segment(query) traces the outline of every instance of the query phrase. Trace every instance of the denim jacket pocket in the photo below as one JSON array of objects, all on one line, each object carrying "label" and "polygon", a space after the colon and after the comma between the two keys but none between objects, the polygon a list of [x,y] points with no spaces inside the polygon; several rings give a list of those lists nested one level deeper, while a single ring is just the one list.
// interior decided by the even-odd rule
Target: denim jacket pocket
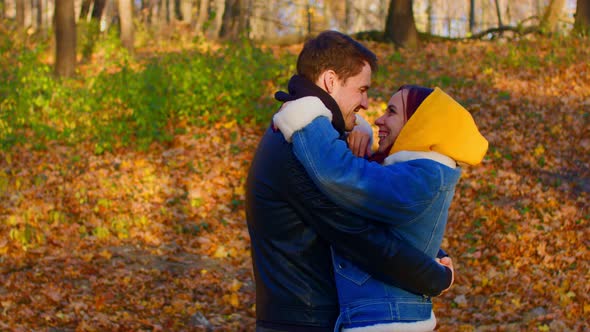
[{"label": "denim jacket pocket", "polygon": [[336,254],[333,248],[331,248],[332,254],[332,260],[333,264],[334,272],[352,282],[360,286],[360,285],[364,284],[367,280],[371,278],[370,274],[362,270],[349,261]]}]

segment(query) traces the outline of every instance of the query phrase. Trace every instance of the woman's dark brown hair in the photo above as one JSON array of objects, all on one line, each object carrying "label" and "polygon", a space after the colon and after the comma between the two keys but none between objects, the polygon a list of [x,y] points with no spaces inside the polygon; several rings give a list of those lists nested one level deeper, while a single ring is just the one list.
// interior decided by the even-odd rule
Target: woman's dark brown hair
[{"label": "woman's dark brown hair", "polygon": [[408,85],[403,85],[396,91],[402,91],[402,100],[405,116],[406,123],[422,103],[434,90],[434,89],[429,88],[416,85],[406,84]]}]

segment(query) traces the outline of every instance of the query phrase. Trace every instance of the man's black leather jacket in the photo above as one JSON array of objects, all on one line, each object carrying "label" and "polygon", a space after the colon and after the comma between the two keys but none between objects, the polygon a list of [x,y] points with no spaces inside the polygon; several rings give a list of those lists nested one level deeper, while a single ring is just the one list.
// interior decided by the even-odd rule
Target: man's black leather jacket
[{"label": "man's black leather jacket", "polygon": [[285,141],[282,134],[269,128],[262,138],[250,169],[247,182],[246,210],[256,285],[257,328],[269,331],[331,331],[338,314],[338,303],[333,274],[330,247],[377,278],[416,293],[435,296],[450,285],[451,272],[418,250],[405,244],[402,239],[393,239],[380,223],[358,217],[333,204],[316,187],[294,155],[290,144]]}]

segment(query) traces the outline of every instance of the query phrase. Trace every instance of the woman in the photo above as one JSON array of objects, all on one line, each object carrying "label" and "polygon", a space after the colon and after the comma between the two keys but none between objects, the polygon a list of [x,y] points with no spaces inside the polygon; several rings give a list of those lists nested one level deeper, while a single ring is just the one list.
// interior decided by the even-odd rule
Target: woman
[{"label": "woman", "polygon": [[[441,243],[454,190],[461,174],[460,164],[476,165],[481,162],[487,150],[488,143],[478,130],[469,112],[441,90],[407,85],[401,87],[390,99],[385,114],[374,122],[379,128],[379,147],[372,159],[383,160],[382,164],[354,156],[330,124],[331,113],[310,96],[286,104],[274,118],[274,124],[284,134],[287,141],[293,141],[293,150],[319,188],[339,205],[361,215],[378,219],[385,223],[392,237],[400,237],[435,258]],[[360,332],[371,331],[432,331],[436,325],[430,298],[408,292],[395,286],[382,283],[334,253],[333,260],[340,305],[340,314],[335,330]]]}]

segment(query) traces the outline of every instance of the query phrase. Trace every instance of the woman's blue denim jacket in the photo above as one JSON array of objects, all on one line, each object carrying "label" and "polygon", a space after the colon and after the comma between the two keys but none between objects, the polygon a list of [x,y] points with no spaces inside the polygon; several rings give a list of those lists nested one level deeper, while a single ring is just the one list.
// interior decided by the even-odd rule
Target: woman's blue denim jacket
[{"label": "woman's blue denim jacket", "polygon": [[[447,162],[448,166],[431,158],[432,154],[426,153],[401,152],[385,159],[395,163],[384,166],[354,156],[325,117],[318,117],[303,129],[293,134],[293,150],[316,184],[328,197],[341,206],[366,217],[375,218],[388,225],[392,237],[399,237],[435,258],[440,247],[447,220],[449,207],[453,198],[455,186],[461,176],[461,169]],[[419,294],[415,294],[379,281],[334,252],[333,261],[340,305],[340,315],[336,328],[336,332],[342,327],[351,328],[382,323],[422,321],[431,318],[432,304],[430,298]]]}]

